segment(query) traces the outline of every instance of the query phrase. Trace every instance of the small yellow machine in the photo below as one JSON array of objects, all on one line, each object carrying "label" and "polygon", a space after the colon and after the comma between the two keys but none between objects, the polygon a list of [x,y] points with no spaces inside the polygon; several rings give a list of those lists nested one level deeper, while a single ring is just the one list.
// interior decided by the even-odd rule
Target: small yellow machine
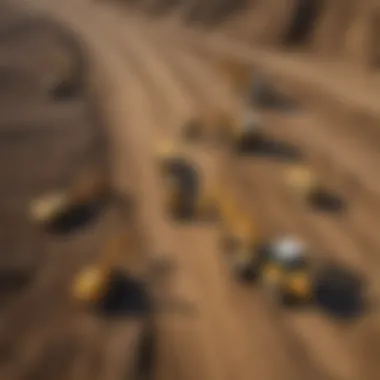
[{"label": "small yellow machine", "polygon": [[184,152],[175,147],[173,143],[164,141],[160,144],[157,150],[157,158],[159,161],[159,165],[165,184],[165,203],[170,215],[177,219],[207,218],[212,216],[213,209],[211,199],[208,193],[205,181],[200,172],[195,166],[190,157],[186,156]]},{"label": "small yellow machine", "polygon": [[87,214],[94,206],[99,205],[109,197],[111,193],[108,182],[106,177],[97,173],[96,175],[92,174],[81,178],[68,188],[58,192],[46,195],[38,199],[31,202],[30,207],[30,213],[32,220],[49,228],[54,228],[69,223],[71,219],[80,218],[79,215]]},{"label": "small yellow machine", "polygon": [[338,212],[343,211],[345,204],[342,198],[325,188],[321,183],[315,172],[310,167],[305,164],[293,164],[285,168],[285,180],[289,187],[294,193],[294,194],[303,199],[314,209],[323,211]]},{"label": "small yellow machine", "polygon": [[227,192],[227,188],[223,185],[217,195],[217,204],[222,226],[222,238],[223,246],[228,262],[237,278],[244,281],[256,281],[271,293],[275,295],[276,299],[282,303],[288,303],[298,301],[306,302],[310,300],[312,281],[308,258],[304,246],[292,237],[269,241],[263,237],[258,228],[257,223],[238,206],[238,202],[233,198],[232,194]]},{"label": "small yellow machine", "polygon": [[281,304],[289,305],[298,304],[304,304],[312,301],[314,289],[314,269],[311,265],[311,261],[306,248],[300,241],[291,237],[283,237],[262,247],[260,252],[262,265],[261,270],[261,276],[260,280],[265,289],[269,292],[274,299]]},{"label": "small yellow machine", "polygon": [[127,239],[125,235],[117,234],[115,233],[110,236],[106,242],[105,246],[101,249],[99,260],[97,264],[89,266],[77,275],[74,281],[72,289],[72,295],[75,300],[85,303],[89,305],[94,305],[101,301],[106,296],[111,284],[113,271],[124,250],[127,245]]}]

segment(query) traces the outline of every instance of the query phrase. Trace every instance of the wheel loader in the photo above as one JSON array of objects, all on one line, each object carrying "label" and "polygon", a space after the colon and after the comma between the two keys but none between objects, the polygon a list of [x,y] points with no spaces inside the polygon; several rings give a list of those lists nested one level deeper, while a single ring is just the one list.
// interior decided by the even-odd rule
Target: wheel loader
[{"label": "wheel loader", "polygon": [[266,238],[261,234],[255,221],[238,206],[238,202],[227,191],[227,186],[222,186],[217,195],[217,204],[222,230],[222,239],[223,249],[228,263],[237,279],[246,282],[254,282],[258,284],[279,304],[286,306],[315,304],[331,315],[342,315],[355,314],[362,303],[363,295],[360,278],[351,273],[344,267],[331,265],[319,265],[312,256],[309,249],[302,241],[292,236],[284,236],[276,238]]},{"label": "wheel loader", "polygon": [[111,193],[107,178],[103,173],[90,173],[81,177],[72,184],[63,190],[51,193],[32,201],[30,205],[30,216],[33,221],[42,225],[51,232],[63,232],[71,229],[85,222],[97,213],[107,200]]},{"label": "wheel loader", "polygon": [[264,288],[277,303],[287,306],[300,305],[312,305],[317,306],[328,315],[343,318],[349,318],[360,314],[365,307],[363,282],[359,275],[354,273],[343,266],[332,263],[319,263],[310,254],[310,249],[300,241],[291,237],[282,237],[261,248],[261,269],[260,282]]},{"label": "wheel loader", "polygon": [[293,164],[285,167],[285,181],[294,194],[307,202],[307,204],[315,210],[330,212],[340,212],[344,211],[346,204],[344,200],[338,195],[327,189],[321,182],[317,175],[308,165],[303,163],[299,164]]},{"label": "wheel loader", "polygon": [[262,246],[258,255],[261,257],[260,282],[273,299],[274,298],[278,303],[285,305],[304,304],[311,302],[313,298],[313,275],[308,250],[302,242],[292,237],[285,236],[274,240]]},{"label": "wheel loader", "polygon": [[214,209],[211,198],[208,193],[205,179],[190,157],[185,152],[185,151],[175,147],[173,143],[167,142],[162,142],[157,149],[157,158],[159,162],[159,168],[164,180],[165,194],[165,205],[168,210],[172,218],[179,220],[187,220],[197,218],[205,219],[212,218]]},{"label": "wheel loader", "polygon": [[73,299],[86,307],[105,308],[109,311],[114,311],[117,307],[131,310],[131,306],[136,308],[136,303],[145,303],[145,298],[143,282],[126,275],[119,268],[123,255],[135,245],[132,245],[133,233],[130,226],[124,226],[126,230],[120,229],[110,231],[104,245],[101,249],[97,261],[93,264],[86,267],[77,274],[74,279],[71,288],[71,294]]}]

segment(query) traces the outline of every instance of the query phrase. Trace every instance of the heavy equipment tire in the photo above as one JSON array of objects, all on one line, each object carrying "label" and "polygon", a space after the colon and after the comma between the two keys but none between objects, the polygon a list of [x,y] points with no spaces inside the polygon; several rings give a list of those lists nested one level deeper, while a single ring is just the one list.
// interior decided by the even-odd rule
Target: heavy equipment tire
[{"label": "heavy equipment tire", "polygon": [[331,265],[322,269],[321,272],[317,275],[315,287],[315,303],[330,315],[343,319],[349,319],[361,314],[364,310],[365,306],[364,297],[364,285],[360,277],[344,268],[335,265]]}]

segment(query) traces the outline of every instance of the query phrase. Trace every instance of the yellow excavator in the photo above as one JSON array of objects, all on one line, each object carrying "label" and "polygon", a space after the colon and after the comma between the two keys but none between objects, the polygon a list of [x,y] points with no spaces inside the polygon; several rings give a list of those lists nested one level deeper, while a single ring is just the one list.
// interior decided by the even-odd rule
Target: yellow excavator
[{"label": "yellow excavator", "polygon": [[315,172],[311,167],[304,163],[299,163],[297,164],[292,164],[285,167],[284,175],[285,177],[285,182],[295,195],[304,200],[315,210],[330,212],[343,212],[346,205],[344,200],[338,195],[328,189],[323,185]]},{"label": "yellow excavator", "polygon": [[108,199],[111,194],[108,178],[101,173],[92,173],[83,176],[65,189],[45,195],[31,202],[29,211],[31,219],[35,222],[42,225],[48,229],[55,231],[65,230],[71,226],[84,221],[92,216],[104,203]]},{"label": "yellow excavator", "polygon": [[205,179],[190,157],[185,154],[183,150],[175,146],[173,142],[164,141],[159,144],[156,153],[160,171],[164,180],[165,200],[165,205],[171,216],[176,219],[185,220],[196,218],[208,218],[212,216],[214,210],[208,190]]}]

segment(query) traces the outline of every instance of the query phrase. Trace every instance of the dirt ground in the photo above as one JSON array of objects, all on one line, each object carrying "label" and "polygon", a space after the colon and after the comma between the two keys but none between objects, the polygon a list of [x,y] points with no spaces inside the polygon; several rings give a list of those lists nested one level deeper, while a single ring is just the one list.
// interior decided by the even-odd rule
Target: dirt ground
[{"label": "dirt ground", "polygon": [[[263,290],[239,284],[233,279],[221,254],[218,226],[198,223],[185,227],[169,221],[163,208],[163,185],[157,170],[154,152],[157,143],[166,138],[177,138],[182,124],[194,115],[215,114],[238,109],[241,104],[217,61],[202,53],[204,40],[192,38],[185,30],[164,21],[147,21],[140,13],[122,12],[101,3],[69,1],[34,0],[33,4],[20,0],[20,6],[33,8],[59,20],[82,38],[83,46],[52,23],[24,21],[26,13],[0,12],[0,113],[2,193],[0,211],[1,276],[0,313],[0,377],[6,379],[118,380],[147,378],[134,372],[142,338],[154,329],[156,341],[156,363],[153,378],[159,380],[233,380],[266,379],[375,380],[379,379],[380,328],[376,309],[351,323],[343,324],[314,309],[287,311],[274,304]],[[292,194],[283,180],[284,163],[269,157],[238,156],[213,147],[196,146],[191,152],[208,178],[221,168],[246,210],[256,221],[263,235],[298,234],[312,247],[317,258],[334,260],[353,268],[367,279],[371,293],[379,294],[379,198],[376,171],[380,153],[371,133],[317,113],[305,107],[298,113],[262,112],[267,136],[293,145],[300,150],[325,183],[349,200],[349,211],[340,217],[314,213]],[[146,315],[109,320],[74,303],[69,294],[70,284],[76,272],[98,258],[108,230],[121,227],[112,217],[116,207],[111,205],[88,225],[66,236],[49,235],[32,223],[27,211],[30,201],[40,195],[64,186],[91,167],[112,167],[113,186],[122,194],[131,193],[137,207],[132,219],[124,228],[134,236],[119,266],[132,270],[163,259],[173,263],[174,270],[159,284],[154,284],[157,306],[171,299],[185,305],[185,309],[155,308],[154,323]],[[54,97],[53,90],[63,77],[71,85],[72,91],[65,97]],[[138,365],[144,367],[147,354]]]}]

